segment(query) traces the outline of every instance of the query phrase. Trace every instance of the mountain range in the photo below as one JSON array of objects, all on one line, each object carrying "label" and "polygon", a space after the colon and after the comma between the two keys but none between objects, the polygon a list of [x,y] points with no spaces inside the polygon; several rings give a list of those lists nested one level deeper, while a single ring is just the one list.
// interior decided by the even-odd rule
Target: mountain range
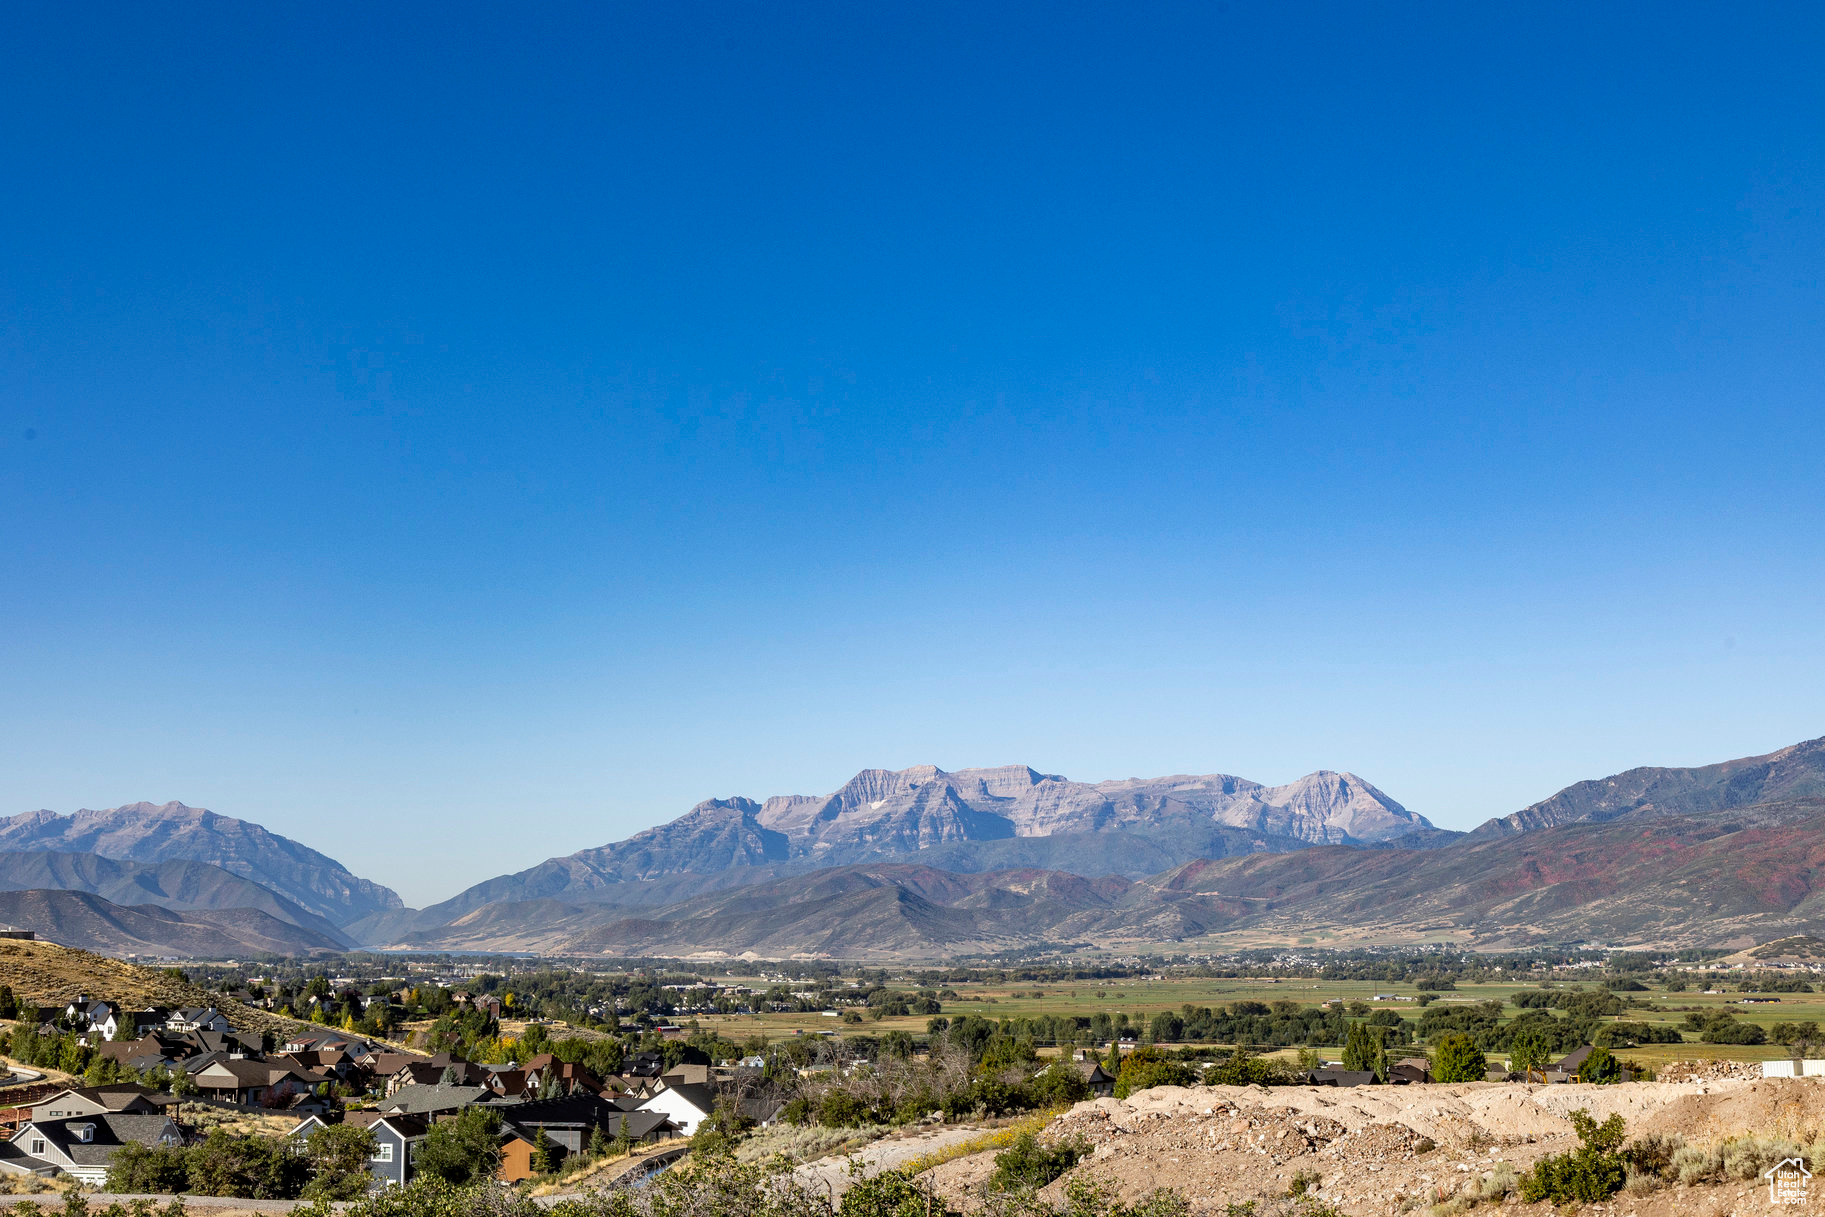
[{"label": "mountain range", "polygon": [[1028,768],[864,770],[831,795],[714,798],[651,830],[487,881],[420,911],[325,856],[256,825],[173,803],[0,819],[0,917],[35,928],[33,917],[104,951],[189,942],[188,953],[305,953],[363,945],[435,950],[525,950],[551,953],[935,958],[1050,943],[1137,947],[1166,943],[1455,939],[1486,946],[1594,940],[1721,945],[1825,928],[1824,739],[1761,756],[1695,768],[1646,768],[1581,783],[1466,834],[1439,829],[1356,775],[1321,771],[1278,787],[1220,774],[1083,783]]}]

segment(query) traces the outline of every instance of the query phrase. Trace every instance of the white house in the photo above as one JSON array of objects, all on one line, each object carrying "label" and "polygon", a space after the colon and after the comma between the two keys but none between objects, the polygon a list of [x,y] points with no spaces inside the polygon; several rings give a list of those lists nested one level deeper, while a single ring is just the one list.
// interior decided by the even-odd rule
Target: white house
[{"label": "white house", "polygon": [[666,1087],[641,1102],[637,1110],[654,1112],[664,1115],[677,1125],[682,1135],[692,1136],[700,1123],[713,1113],[716,1101],[716,1090],[706,1085],[685,1083]]},{"label": "white house", "polygon": [[232,1029],[227,1017],[214,1007],[202,1008],[187,1008],[173,1012],[166,1021],[166,1029],[176,1032],[209,1031],[225,1033]]}]

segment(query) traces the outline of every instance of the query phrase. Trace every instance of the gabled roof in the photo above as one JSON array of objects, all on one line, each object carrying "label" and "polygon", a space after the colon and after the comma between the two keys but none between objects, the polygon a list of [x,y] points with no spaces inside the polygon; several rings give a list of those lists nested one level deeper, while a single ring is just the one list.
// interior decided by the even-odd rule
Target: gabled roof
[{"label": "gabled roof", "polygon": [[415,1084],[402,1087],[386,1100],[383,1106],[383,1111],[413,1114],[429,1114],[456,1110],[497,1098],[487,1088],[479,1086],[443,1085],[424,1085]]},{"label": "gabled roof", "polygon": [[387,1113],[370,1123],[369,1128],[385,1126],[407,1141],[420,1140],[427,1135],[430,1127],[429,1122],[421,1116],[401,1113]]},{"label": "gabled roof", "polygon": [[1594,1049],[1592,1045],[1585,1045],[1574,1050],[1549,1068],[1570,1074],[1579,1072]]},{"label": "gabled roof", "polygon": [[530,1129],[538,1127],[577,1127],[606,1126],[624,1114],[616,1106],[594,1095],[580,1094],[569,1096],[529,1101],[501,1108],[503,1121],[509,1125]]},{"label": "gabled roof", "polygon": [[604,1135],[612,1138],[624,1136],[631,1140],[640,1140],[657,1129],[668,1126],[676,1127],[663,1113],[636,1111],[619,1114],[618,1122],[604,1127]]},{"label": "gabled roof", "polygon": [[[164,1114],[137,1114],[103,1113],[96,1115],[30,1122],[28,1126],[40,1134],[74,1163],[85,1166],[104,1166],[122,1145],[131,1142],[149,1146],[157,1145],[161,1135],[174,1126]],[[92,1140],[83,1143],[76,1129],[89,1124],[94,1128]]]},{"label": "gabled roof", "polygon": [[706,1085],[683,1084],[670,1087],[657,1093],[642,1104],[643,1108],[667,1095],[674,1095],[678,1096],[706,1115],[714,1111],[717,1096],[714,1089]]}]

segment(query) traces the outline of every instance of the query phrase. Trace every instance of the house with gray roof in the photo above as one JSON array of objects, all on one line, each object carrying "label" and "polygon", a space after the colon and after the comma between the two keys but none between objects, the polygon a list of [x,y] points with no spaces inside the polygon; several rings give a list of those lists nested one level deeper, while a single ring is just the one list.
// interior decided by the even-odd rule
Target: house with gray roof
[{"label": "house with gray roof", "polygon": [[103,1184],[112,1157],[126,1144],[136,1143],[150,1147],[181,1145],[184,1138],[174,1122],[163,1114],[136,1114],[105,1112],[100,1114],[25,1122],[12,1140],[0,1145],[0,1173],[50,1175],[63,1173],[91,1186]]},{"label": "house with gray roof", "polygon": [[503,1101],[485,1086],[432,1084],[403,1086],[382,1102],[381,1107],[382,1112],[415,1115],[433,1118],[456,1113],[467,1107],[479,1104],[497,1104]]},{"label": "house with gray roof", "polygon": [[[369,1172],[374,1176],[374,1188],[402,1187],[409,1183],[413,1175],[412,1156],[428,1134],[430,1121],[420,1116],[378,1113],[371,1111],[354,1111],[347,1114],[345,1123],[367,1127],[374,1135],[376,1146],[368,1161]],[[303,1141],[314,1131],[327,1126],[318,1115],[310,1115],[303,1120],[287,1135]]]}]

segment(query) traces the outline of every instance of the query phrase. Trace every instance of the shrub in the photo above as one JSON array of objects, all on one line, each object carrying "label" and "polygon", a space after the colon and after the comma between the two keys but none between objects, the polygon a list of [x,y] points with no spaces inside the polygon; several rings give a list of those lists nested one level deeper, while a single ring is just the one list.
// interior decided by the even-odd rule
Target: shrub
[{"label": "shrub", "polygon": [[1114,1097],[1123,1098],[1142,1090],[1164,1085],[1190,1086],[1196,1084],[1198,1077],[1188,1065],[1167,1059],[1157,1049],[1142,1047],[1124,1058],[1114,1089]]},{"label": "shrub", "polygon": [[1519,1185],[1518,1175],[1512,1164],[1504,1161],[1497,1163],[1494,1168],[1478,1185],[1478,1199],[1485,1202],[1501,1200],[1514,1191]]},{"label": "shrub", "polygon": [[1571,1113],[1571,1121],[1582,1142],[1580,1149],[1540,1160],[1529,1174],[1521,1178],[1521,1196],[1526,1203],[1550,1201],[1556,1205],[1576,1203],[1589,1204],[1600,1203],[1621,1189],[1626,1181],[1626,1165],[1618,1149],[1625,1132],[1624,1121],[1614,1114],[1600,1125],[1582,1108]]},{"label": "shrub", "polygon": [[1664,1178],[1676,1175],[1674,1164],[1675,1156],[1684,1146],[1683,1138],[1678,1135],[1647,1134],[1631,1143],[1621,1152],[1629,1169],[1637,1174]]},{"label": "shrub", "polygon": [[1036,1190],[1047,1185],[1070,1169],[1088,1150],[1084,1144],[1076,1141],[1050,1146],[1041,1143],[1033,1133],[1027,1132],[1020,1135],[1012,1146],[995,1156],[995,1169],[989,1180],[990,1188],[1000,1191]]}]

